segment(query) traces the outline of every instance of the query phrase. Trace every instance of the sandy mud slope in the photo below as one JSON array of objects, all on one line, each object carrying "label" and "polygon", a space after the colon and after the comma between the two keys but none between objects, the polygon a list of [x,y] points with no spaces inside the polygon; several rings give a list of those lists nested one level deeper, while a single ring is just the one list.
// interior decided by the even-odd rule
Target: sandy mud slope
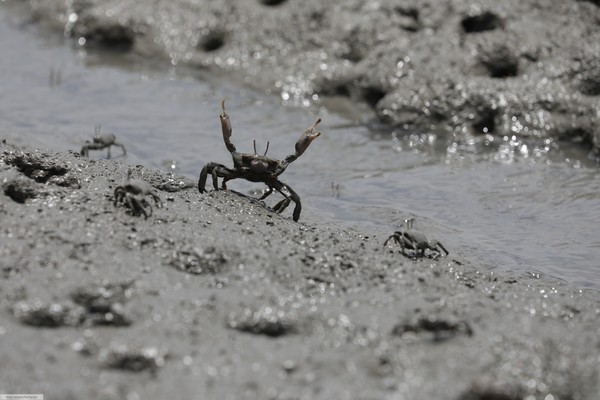
[{"label": "sandy mud slope", "polygon": [[146,180],[156,191],[163,206],[155,207],[147,219],[121,204],[114,205],[113,189],[125,183],[127,166],[110,160],[89,160],[74,153],[45,153],[4,143],[0,147],[0,336],[3,364],[0,383],[2,393],[44,393],[48,399],[241,399],[503,399],[598,399],[600,377],[600,299],[597,292],[582,292],[543,277],[493,273],[479,269],[476,261],[450,257],[414,259],[402,255],[397,248],[381,246],[387,237],[370,237],[336,226],[327,226],[302,218],[295,224],[288,209],[281,216],[262,203],[226,190],[199,195],[194,182],[166,173],[133,166],[133,178]]},{"label": "sandy mud slope", "polygon": [[538,143],[546,139],[578,142],[598,154],[600,139],[596,124],[600,115],[600,12],[598,1],[584,0],[555,1],[551,0],[482,0],[476,3],[463,0],[450,0],[427,2],[411,0],[352,1],[290,0],[157,1],[123,0],[97,1],[32,0],[30,5],[39,21],[51,21],[83,46],[98,46],[166,59],[175,64],[233,72],[252,85],[280,92],[283,100],[306,105],[315,100],[344,97],[374,113],[380,121],[397,129],[417,129],[457,135],[516,137]]}]

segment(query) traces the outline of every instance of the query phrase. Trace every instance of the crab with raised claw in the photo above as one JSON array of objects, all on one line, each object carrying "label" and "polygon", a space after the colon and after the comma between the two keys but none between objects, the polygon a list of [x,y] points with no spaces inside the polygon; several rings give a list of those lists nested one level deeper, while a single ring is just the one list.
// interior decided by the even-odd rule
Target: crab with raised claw
[{"label": "crab with raised claw", "polygon": [[[388,242],[393,239],[395,243],[401,246],[402,254],[406,255],[405,249],[409,249],[414,251],[414,257],[425,257],[425,250],[434,251],[438,253],[437,257],[440,257],[442,250],[448,257],[449,253],[443,245],[437,240],[429,240],[424,234],[412,230],[414,218],[405,221],[408,230],[399,230],[394,232],[384,243],[384,247],[387,246]],[[402,227],[404,223],[399,226]]]},{"label": "crab with raised claw", "polygon": [[108,152],[107,157],[110,158],[111,156],[110,150],[111,146],[116,146],[121,148],[123,152],[123,156],[126,156],[126,150],[124,146],[116,141],[116,136],[111,133],[101,133],[101,129],[100,126],[96,126],[95,131],[95,136],[92,141],[86,141],[80,152],[81,155],[85,157],[89,157],[89,150],[101,150],[108,147]]},{"label": "crab with raised claw", "polygon": [[229,116],[225,110],[225,100],[221,102],[222,110],[220,120],[225,144],[232,157],[234,165],[233,169],[217,163],[209,162],[201,171],[198,183],[198,188],[201,194],[206,191],[205,186],[208,174],[212,176],[213,185],[215,190],[219,190],[217,178],[222,177],[221,189],[227,189],[226,182],[233,179],[242,178],[252,182],[261,182],[267,185],[267,189],[259,200],[263,200],[272,193],[274,189],[285,197],[273,207],[274,212],[281,213],[292,201],[296,204],[293,213],[293,220],[298,221],[301,211],[301,201],[297,193],[288,185],[282,182],[278,178],[290,164],[303,154],[313,140],[319,136],[321,132],[315,132],[316,126],[321,122],[320,118],[305,131],[296,142],[294,154],[289,155],[280,161],[266,156],[269,146],[268,141],[264,155],[257,154],[256,147],[256,141],[254,141],[254,153],[239,153],[231,141],[232,128]]},{"label": "crab with raised claw", "polygon": [[125,205],[130,208],[131,212],[134,216],[140,215],[144,215],[145,219],[152,215],[152,207],[146,198],[146,196],[152,197],[157,207],[162,207],[162,202],[152,186],[145,181],[138,179],[131,179],[131,168],[128,171],[127,181],[122,185],[116,187],[114,191],[114,206],[116,206],[120,203]]}]

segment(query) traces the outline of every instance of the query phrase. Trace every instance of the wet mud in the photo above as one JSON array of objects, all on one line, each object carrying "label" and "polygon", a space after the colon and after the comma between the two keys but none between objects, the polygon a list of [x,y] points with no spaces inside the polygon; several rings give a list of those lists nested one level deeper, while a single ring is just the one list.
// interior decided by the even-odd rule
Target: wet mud
[{"label": "wet mud", "polygon": [[600,136],[594,126],[600,114],[599,5],[593,1],[510,0],[500,3],[490,0],[474,3],[462,0],[422,2],[412,0],[354,1],[219,1],[72,1],[31,1],[32,11],[39,19],[56,25],[80,45],[112,49],[162,59],[173,64],[226,72],[247,84],[281,94],[283,101],[304,105],[329,99],[347,98],[355,107],[349,112],[352,119],[364,119],[370,116],[399,132],[420,130],[462,139],[488,135],[501,137],[510,136],[536,144],[545,138],[579,143],[597,158],[600,147]]},{"label": "wet mud", "polygon": [[[47,398],[148,399],[176,398],[253,399],[502,399],[597,399],[600,387],[599,293],[579,290],[541,275],[489,271],[474,259],[447,257],[404,258],[399,247],[383,247],[385,239],[302,217],[293,223],[290,210],[279,216],[265,203],[229,190],[199,194],[194,181],[137,165],[132,175],[150,185],[163,203],[148,215],[115,201],[115,189],[127,183],[128,167],[118,161],[86,159],[75,153],[47,153],[2,143],[0,147],[0,322],[4,369],[0,377],[1,392],[46,394]],[[596,156],[600,145],[596,123],[600,114],[599,8],[597,1],[481,1],[476,5],[460,0],[438,2],[396,1],[295,2],[282,0],[244,1],[35,1],[30,2],[34,22],[53,25],[82,46],[163,59],[166,63],[222,71],[252,86],[280,94],[284,102],[301,105],[346,99],[353,119],[372,118],[399,131],[424,130],[456,138],[518,135],[520,140],[542,141],[547,137],[579,143]]]},{"label": "wet mud", "polygon": [[[290,211],[277,215],[268,204],[228,190],[200,194],[189,179],[136,166],[133,175],[151,185],[165,205],[146,218],[114,204],[114,189],[124,182],[129,166],[113,160],[89,160],[75,152],[47,153],[3,143],[0,148],[0,181],[37,194],[15,198],[10,191],[0,191],[0,247],[2,275],[0,281],[0,330],[5,368],[0,376],[0,389],[14,393],[43,393],[49,398],[147,399],[178,398],[235,399],[428,398],[471,399],[596,399],[600,388],[600,299],[597,292],[577,290],[561,282],[538,275],[488,271],[473,260],[450,256],[415,258],[403,256],[399,247],[382,245],[388,237],[368,236],[341,226],[325,225],[306,216],[294,223]],[[47,176],[69,176],[80,185],[58,185]]]}]

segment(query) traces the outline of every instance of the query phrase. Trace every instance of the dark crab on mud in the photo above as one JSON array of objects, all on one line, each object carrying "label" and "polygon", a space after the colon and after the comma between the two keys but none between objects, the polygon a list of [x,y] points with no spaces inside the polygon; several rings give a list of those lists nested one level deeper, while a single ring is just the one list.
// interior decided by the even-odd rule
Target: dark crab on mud
[{"label": "dark crab on mud", "polygon": [[[438,258],[443,250],[446,256],[450,254],[443,245],[438,241],[434,239],[429,240],[424,234],[412,230],[414,219],[405,220],[407,228],[406,230],[399,230],[394,232],[384,243],[384,247],[387,246],[388,242],[393,239],[395,243],[401,246],[402,254],[406,255],[405,249],[409,249],[414,251],[414,257],[425,257],[425,251],[428,250],[436,252]],[[404,226],[404,223],[399,226]]]},{"label": "dark crab on mud", "polygon": [[141,215],[143,214],[146,219],[152,215],[152,207],[146,198],[146,196],[152,197],[157,207],[161,208],[162,202],[152,186],[145,181],[138,179],[131,179],[131,169],[129,169],[127,180],[124,184],[116,187],[114,191],[114,205],[123,204],[129,208],[134,216]]},{"label": "dark crab on mud", "polygon": [[315,132],[316,126],[321,122],[320,118],[305,131],[296,142],[294,154],[289,155],[280,161],[266,156],[269,146],[269,141],[264,155],[257,154],[256,145],[254,141],[254,153],[239,153],[231,141],[232,127],[229,117],[225,110],[225,100],[221,102],[222,110],[220,117],[222,132],[225,144],[232,156],[234,168],[229,168],[221,164],[210,162],[201,170],[198,185],[200,193],[205,192],[206,179],[209,173],[212,177],[213,185],[215,190],[219,190],[217,178],[222,177],[221,189],[227,189],[226,182],[233,179],[242,178],[252,182],[261,182],[266,184],[268,188],[260,198],[261,201],[271,194],[274,188],[285,197],[273,207],[274,212],[281,213],[292,201],[296,204],[293,213],[293,220],[298,221],[301,211],[300,197],[290,186],[282,182],[278,178],[290,164],[303,154],[313,140],[319,136],[321,132]]},{"label": "dark crab on mud", "polygon": [[86,141],[80,152],[81,156],[88,157],[89,155],[89,150],[101,150],[105,148],[108,148],[107,156],[110,160],[111,155],[110,150],[111,146],[116,146],[121,148],[123,152],[123,156],[126,156],[126,150],[124,146],[116,141],[116,136],[111,133],[101,133],[101,127],[96,125],[95,132],[95,136],[92,141]]}]

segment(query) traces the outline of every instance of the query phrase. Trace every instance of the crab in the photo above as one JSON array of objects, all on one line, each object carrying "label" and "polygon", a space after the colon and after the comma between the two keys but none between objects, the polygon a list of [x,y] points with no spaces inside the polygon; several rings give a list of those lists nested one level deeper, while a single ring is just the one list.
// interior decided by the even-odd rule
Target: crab
[{"label": "crab", "polygon": [[[408,230],[399,230],[394,232],[384,243],[384,247],[387,246],[388,242],[393,239],[395,243],[401,246],[402,254],[406,255],[405,249],[407,248],[413,250],[415,257],[425,257],[425,250],[434,251],[438,253],[437,257],[440,257],[442,250],[448,257],[449,253],[443,245],[437,240],[429,240],[424,234],[412,230],[412,227],[414,219],[409,219],[405,221]],[[404,223],[399,226],[402,227]]]},{"label": "crab", "polygon": [[230,139],[232,132],[231,122],[225,108],[225,99],[221,103],[222,111],[220,119],[223,137],[226,147],[231,154],[234,165],[233,169],[214,162],[207,163],[201,171],[198,183],[198,188],[201,194],[206,191],[205,186],[208,174],[212,176],[213,185],[215,190],[219,190],[218,183],[218,177],[223,178],[221,188],[225,191],[227,181],[238,178],[242,178],[252,182],[261,182],[267,185],[267,189],[258,200],[263,200],[272,193],[274,189],[285,197],[272,208],[277,213],[282,213],[292,200],[295,204],[293,215],[293,220],[298,221],[301,211],[301,201],[297,193],[288,185],[282,182],[278,178],[290,164],[303,154],[313,140],[317,138],[321,133],[315,131],[316,126],[321,122],[320,118],[306,129],[295,144],[295,153],[289,155],[280,161],[266,156],[269,148],[268,141],[264,154],[258,155],[256,149],[256,141],[254,141],[254,153],[239,153]]},{"label": "crab", "polygon": [[108,147],[108,152],[107,157],[110,158],[111,156],[110,150],[111,146],[116,146],[121,148],[123,152],[123,156],[126,156],[126,150],[124,146],[116,141],[116,136],[111,133],[101,133],[101,129],[100,126],[96,126],[95,131],[95,136],[92,142],[86,141],[80,152],[81,156],[88,157],[89,155],[89,150],[101,150]]},{"label": "crab", "polygon": [[145,196],[151,196],[153,199],[157,207],[162,207],[162,203],[152,186],[145,181],[138,179],[131,179],[131,170],[129,170],[127,180],[124,184],[115,188],[114,193],[114,207],[121,203],[129,207],[133,215],[135,216],[143,214],[146,220],[152,214],[152,206],[147,200]]}]

